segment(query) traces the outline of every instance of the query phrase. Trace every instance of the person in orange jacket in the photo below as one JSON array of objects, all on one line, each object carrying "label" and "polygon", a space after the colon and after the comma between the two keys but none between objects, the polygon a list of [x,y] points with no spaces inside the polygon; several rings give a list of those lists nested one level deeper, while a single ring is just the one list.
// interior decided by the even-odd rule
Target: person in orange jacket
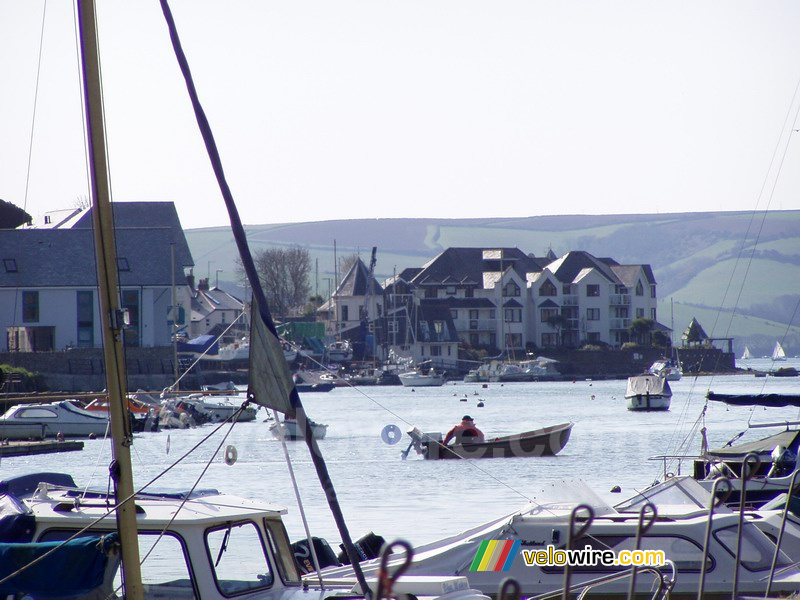
[{"label": "person in orange jacket", "polygon": [[447,445],[450,440],[455,438],[457,443],[462,443],[463,441],[474,442],[484,442],[484,433],[475,426],[472,417],[468,415],[464,415],[460,423],[454,426],[444,437],[443,444]]}]

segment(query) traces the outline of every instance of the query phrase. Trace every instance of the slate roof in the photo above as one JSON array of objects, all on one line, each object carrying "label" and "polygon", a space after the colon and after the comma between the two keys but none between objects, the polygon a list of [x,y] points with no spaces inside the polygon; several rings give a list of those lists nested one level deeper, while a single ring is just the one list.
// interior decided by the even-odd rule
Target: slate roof
[{"label": "slate roof", "polygon": [[440,299],[425,299],[424,302],[430,305],[439,305],[455,309],[474,308],[497,308],[494,302],[487,298],[470,298],[450,297],[452,298]]},{"label": "slate roof", "polygon": [[[367,267],[359,257],[351,267],[340,283],[334,295],[339,296],[357,297],[366,295],[368,289],[367,284],[369,277],[369,271]],[[373,276],[372,281],[372,295],[379,295],[383,293],[383,289],[380,283]]]},{"label": "slate roof", "polygon": [[[190,250],[184,234],[174,202],[113,202],[112,207],[115,228],[166,228],[172,231],[172,239],[175,243],[176,264],[182,267],[190,267],[194,265]],[[71,229],[92,229],[92,209],[90,208],[74,222]]]},{"label": "slate roof", "polygon": [[[459,339],[457,331],[448,307],[435,301],[427,301],[423,300],[420,304],[417,313],[416,332],[417,342],[451,342],[458,343]],[[444,329],[438,339],[435,331],[434,322],[439,321],[444,323]]]},{"label": "slate roof", "polygon": [[548,261],[544,259],[538,259],[530,257],[517,248],[500,248],[492,249],[502,253],[502,261],[498,258],[484,258],[485,248],[465,248],[461,247],[447,249],[426,264],[410,281],[416,285],[483,285],[485,272],[499,272],[512,267],[524,281],[526,273],[540,271]]},{"label": "slate roof", "polygon": [[242,302],[233,296],[217,288],[212,288],[207,290],[197,290],[191,301],[194,321],[195,314],[199,318],[203,318],[216,310],[230,310],[239,311],[243,310],[243,306]]},{"label": "slate roof", "polygon": [[[75,229],[28,229],[0,230],[0,287],[97,287],[97,275],[93,234],[91,229],[79,228]],[[118,264],[122,265],[119,270],[120,285],[153,286],[172,286],[172,270],[170,262],[172,230],[168,228],[150,228],[116,229],[116,237]],[[16,265],[16,272],[9,272],[5,259],[12,259]],[[177,276],[183,279],[182,272],[178,270]]]},{"label": "slate roof", "polygon": [[634,288],[637,282],[640,269],[644,272],[646,282],[649,284],[654,284],[656,283],[653,272],[649,265],[614,265],[610,267],[626,287],[630,288]]},{"label": "slate roof", "polygon": [[561,308],[560,306],[551,299],[546,299],[546,300],[542,302],[537,306],[540,308]]},{"label": "slate roof", "polygon": [[[573,283],[584,269],[595,269],[612,283],[622,283],[619,278],[606,260],[599,259],[584,251],[571,251],[550,264],[547,268],[554,273],[558,280],[564,283]],[[615,264],[614,260],[606,259]]]}]

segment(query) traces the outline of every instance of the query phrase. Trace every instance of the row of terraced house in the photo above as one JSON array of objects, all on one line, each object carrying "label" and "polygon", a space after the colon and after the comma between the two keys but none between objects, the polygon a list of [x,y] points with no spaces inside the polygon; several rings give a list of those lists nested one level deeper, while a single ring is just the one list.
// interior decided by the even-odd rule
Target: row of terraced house
[{"label": "row of terraced house", "polygon": [[[598,258],[585,251],[572,251],[558,258],[550,251],[544,257],[536,257],[513,247],[500,248],[448,248],[422,267],[409,268],[380,284],[361,260],[356,261],[330,298],[318,311],[328,334],[354,341],[365,340],[366,352],[384,360],[392,350],[402,356],[412,356],[416,361],[431,360],[445,364],[457,359],[460,345],[520,358],[529,350],[558,346],[575,348],[587,343],[617,347],[630,340],[630,324],[637,318],[652,319],[656,329],[668,330],[657,322],[657,294],[655,277],[649,264],[622,265],[610,258]],[[367,336],[361,325],[366,315]]]}]

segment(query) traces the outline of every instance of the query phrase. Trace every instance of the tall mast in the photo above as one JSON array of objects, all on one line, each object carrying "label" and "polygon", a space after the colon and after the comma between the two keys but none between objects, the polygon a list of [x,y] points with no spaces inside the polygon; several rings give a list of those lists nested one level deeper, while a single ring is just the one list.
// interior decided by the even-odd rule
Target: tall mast
[{"label": "tall mast", "polygon": [[123,312],[120,307],[113,217],[111,209],[109,175],[106,150],[100,74],[99,51],[94,0],[78,0],[80,40],[87,130],[87,139],[93,224],[98,278],[98,292],[111,426],[114,460],[110,469],[115,491],[117,527],[121,541],[123,582],[125,599],[143,599],[135,507],[132,499],[134,492],[130,452],[132,440],[127,404],[127,383],[125,377],[125,360],[122,333],[124,323]]}]

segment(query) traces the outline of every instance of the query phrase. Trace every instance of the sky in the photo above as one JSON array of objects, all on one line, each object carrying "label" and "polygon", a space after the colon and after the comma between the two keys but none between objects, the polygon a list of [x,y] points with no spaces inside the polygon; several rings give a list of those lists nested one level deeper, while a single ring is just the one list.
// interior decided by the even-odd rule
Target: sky
[{"label": "sky", "polygon": [[[364,218],[487,218],[566,214],[611,214],[800,208],[800,126],[796,93],[800,77],[800,3],[793,1],[746,1],[405,0],[251,0],[172,0],[171,5],[198,91],[216,137],[231,189],[245,225]],[[228,220],[174,56],[157,0],[97,1],[113,201],[174,201],[185,229],[227,225]],[[0,0],[0,197],[35,215],[72,206],[88,196],[73,6],[66,0]]]}]

